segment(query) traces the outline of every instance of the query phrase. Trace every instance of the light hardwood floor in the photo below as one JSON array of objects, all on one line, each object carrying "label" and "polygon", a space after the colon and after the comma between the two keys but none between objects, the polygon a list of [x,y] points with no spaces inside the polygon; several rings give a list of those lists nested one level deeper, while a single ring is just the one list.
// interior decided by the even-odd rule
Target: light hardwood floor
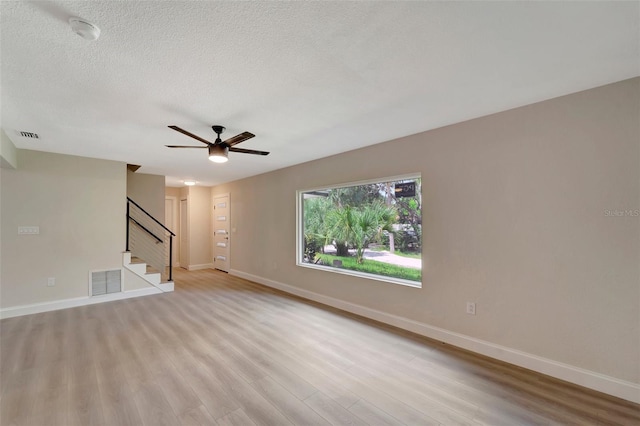
[{"label": "light hardwood floor", "polygon": [[8,319],[0,322],[1,425],[289,425],[417,425],[640,424],[640,406],[562,382],[272,290],[214,270],[188,272],[175,269],[176,292]]}]

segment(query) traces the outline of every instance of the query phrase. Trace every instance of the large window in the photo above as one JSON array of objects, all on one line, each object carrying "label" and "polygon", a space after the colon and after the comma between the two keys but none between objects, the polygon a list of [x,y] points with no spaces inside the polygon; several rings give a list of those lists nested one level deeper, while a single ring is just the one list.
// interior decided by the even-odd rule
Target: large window
[{"label": "large window", "polygon": [[421,287],[422,275],[422,211],[421,180],[419,175],[411,175],[380,180],[298,191],[298,265],[417,287]]}]

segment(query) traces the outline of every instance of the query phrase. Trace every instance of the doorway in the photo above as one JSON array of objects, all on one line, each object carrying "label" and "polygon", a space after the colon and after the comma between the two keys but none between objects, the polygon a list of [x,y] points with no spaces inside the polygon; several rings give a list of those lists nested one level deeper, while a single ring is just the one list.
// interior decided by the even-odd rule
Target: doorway
[{"label": "doorway", "polygon": [[229,229],[230,217],[229,194],[224,195],[215,196],[213,200],[213,210],[214,218],[213,222],[214,246],[213,250],[214,258],[214,267],[228,273],[230,262],[230,252]]},{"label": "doorway", "polygon": [[[176,197],[166,196],[165,199],[165,226],[175,233],[178,233],[177,226],[177,201]],[[172,262],[174,266],[177,266],[179,246],[179,242],[177,238],[174,238],[173,241],[173,249],[172,247],[173,257]],[[165,251],[165,265],[169,267],[169,250],[168,245]]]},{"label": "doorway", "polygon": [[188,262],[188,207],[186,198],[185,199],[180,200],[180,215],[179,222],[180,220],[179,233],[180,248],[179,261],[180,267],[187,269],[189,265]]}]

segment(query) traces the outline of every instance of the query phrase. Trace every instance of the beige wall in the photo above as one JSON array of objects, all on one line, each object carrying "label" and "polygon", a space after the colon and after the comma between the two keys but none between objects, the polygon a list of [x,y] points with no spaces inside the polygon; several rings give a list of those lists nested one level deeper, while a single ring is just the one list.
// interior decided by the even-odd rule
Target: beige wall
[{"label": "beige wall", "polygon": [[[15,146],[2,129],[0,129],[0,168],[13,169],[17,168],[18,164],[17,161],[17,150]],[[0,197],[0,224],[2,219],[2,197]],[[2,241],[2,228],[0,225],[0,241]],[[0,262],[2,258],[2,254],[1,243],[0,246]],[[0,306],[2,306],[1,301],[1,289],[0,292]],[[0,175],[0,187],[2,180]]]},{"label": "beige wall", "polygon": [[[640,383],[640,217],[607,217],[605,210],[640,209],[640,79],[634,79],[442,128],[213,188],[212,194],[231,193],[231,260],[232,269],[437,327],[630,382]],[[423,287],[418,289],[295,266],[296,221],[295,190],[415,172],[423,176]],[[465,314],[465,302],[477,302],[477,316]]]},{"label": "beige wall", "polygon": [[127,170],[127,196],[133,200],[145,210],[160,222],[164,224],[165,216],[165,177],[160,175],[155,175],[139,173],[135,173]]},{"label": "beige wall", "polygon": [[5,168],[17,168],[17,150],[15,146],[5,133],[4,130],[0,129],[0,167]]},{"label": "beige wall", "polygon": [[[18,150],[19,169],[1,169],[0,191],[2,202],[1,227],[2,231],[0,304],[2,308],[88,296],[88,276],[90,270],[122,267],[122,252],[125,246],[126,164],[117,162],[23,150]],[[40,227],[39,235],[18,236],[17,227],[31,225]],[[56,277],[55,287],[46,287],[48,277]]]},{"label": "beige wall", "polygon": [[170,196],[175,197],[179,199],[181,195],[181,188],[175,187],[165,187],[165,196]]}]

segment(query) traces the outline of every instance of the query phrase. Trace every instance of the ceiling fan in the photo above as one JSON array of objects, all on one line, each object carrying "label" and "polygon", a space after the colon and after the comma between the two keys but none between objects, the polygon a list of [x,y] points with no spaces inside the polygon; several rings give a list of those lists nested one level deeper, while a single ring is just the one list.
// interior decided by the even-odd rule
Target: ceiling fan
[{"label": "ceiling fan", "polygon": [[176,126],[172,125],[168,127],[206,144],[206,146],[193,146],[171,145],[166,145],[166,147],[173,148],[208,148],[209,158],[212,162],[221,163],[228,161],[228,151],[247,154],[262,155],[264,156],[269,154],[269,152],[246,149],[233,147],[238,144],[256,136],[249,132],[244,132],[239,134],[224,141],[221,140],[220,136],[226,128],[219,125],[213,125],[212,128],[217,135],[217,139],[213,143]]}]

